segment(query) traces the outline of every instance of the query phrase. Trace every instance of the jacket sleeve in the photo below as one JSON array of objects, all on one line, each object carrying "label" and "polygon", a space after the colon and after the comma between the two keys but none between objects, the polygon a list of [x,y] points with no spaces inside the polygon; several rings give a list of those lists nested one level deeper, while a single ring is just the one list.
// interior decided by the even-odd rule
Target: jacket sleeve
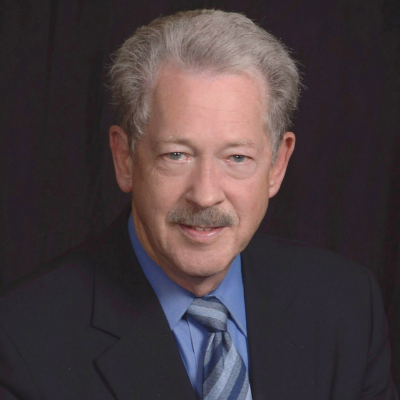
[{"label": "jacket sleeve", "polygon": [[35,383],[23,359],[9,337],[4,330],[0,326],[0,400],[42,400]]},{"label": "jacket sleeve", "polygon": [[380,289],[373,274],[369,272],[371,319],[371,335],[367,366],[366,370],[361,399],[366,400],[398,400],[398,395],[396,389],[392,380],[390,368],[391,352],[389,341],[389,336],[387,322],[384,310]]}]

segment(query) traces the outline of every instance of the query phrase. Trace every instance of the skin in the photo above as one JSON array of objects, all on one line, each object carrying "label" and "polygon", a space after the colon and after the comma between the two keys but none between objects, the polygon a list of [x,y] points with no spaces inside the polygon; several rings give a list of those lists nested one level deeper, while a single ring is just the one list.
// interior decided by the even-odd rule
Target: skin
[{"label": "skin", "polygon": [[[188,73],[169,65],[164,67],[160,73],[152,101],[152,115],[143,135],[136,144],[134,162],[129,151],[127,136],[120,126],[110,127],[110,144],[113,155],[117,181],[123,192],[132,192],[132,210],[135,227],[142,245],[150,256],[172,280],[198,297],[204,296],[216,288],[225,276],[233,260],[247,245],[265,215],[269,199],[277,193],[283,179],[289,159],[294,149],[295,138],[293,133],[287,132],[284,136],[276,162],[272,165],[270,144],[263,125],[264,107],[262,92],[263,82],[249,73],[218,75]],[[193,210],[201,215],[204,210],[213,210],[230,216],[232,222],[231,226],[220,226],[216,223],[200,219],[197,223],[198,230],[189,223],[171,223],[168,218],[170,211],[177,210]]]}]

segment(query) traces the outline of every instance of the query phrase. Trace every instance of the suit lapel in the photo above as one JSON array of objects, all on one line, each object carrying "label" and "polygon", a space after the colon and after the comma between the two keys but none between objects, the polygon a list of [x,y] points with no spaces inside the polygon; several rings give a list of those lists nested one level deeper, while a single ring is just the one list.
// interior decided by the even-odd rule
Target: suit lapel
[{"label": "suit lapel", "polygon": [[248,332],[250,367],[250,379],[253,396],[253,400],[265,400],[275,398],[282,400],[297,398],[313,398],[313,385],[315,373],[313,369],[313,350],[315,345],[317,325],[311,307],[302,301],[293,273],[293,263],[285,258],[273,243],[267,243],[264,237],[262,241],[257,244],[258,239],[254,239],[247,249],[242,254],[242,264]]},{"label": "suit lapel", "polygon": [[144,275],[132,249],[126,227],[127,216],[125,212],[124,215],[96,245],[99,250],[97,254],[94,291],[92,326],[114,337],[116,342],[95,359],[95,366],[115,398],[120,400],[143,399],[154,399],[158,398],[180,400],[197,399],[187,374],[174,338],[164,313],[153,290]]}]

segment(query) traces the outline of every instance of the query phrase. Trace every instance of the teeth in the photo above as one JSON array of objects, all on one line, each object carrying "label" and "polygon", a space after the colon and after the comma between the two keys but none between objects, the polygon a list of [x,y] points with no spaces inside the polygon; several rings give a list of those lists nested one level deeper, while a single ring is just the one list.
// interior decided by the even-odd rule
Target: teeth
[{"label": "teeth", "polygon": [[195,229],[199,231],[210,231],[213,229],[211,228],[207,228],[193,227]]}]

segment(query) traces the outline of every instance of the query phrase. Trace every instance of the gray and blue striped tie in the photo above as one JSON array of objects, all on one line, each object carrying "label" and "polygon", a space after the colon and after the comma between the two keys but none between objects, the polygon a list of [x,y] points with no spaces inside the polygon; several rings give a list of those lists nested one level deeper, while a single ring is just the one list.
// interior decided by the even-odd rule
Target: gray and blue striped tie
[{"label": "gray and blue striped tie", "polygon": [[252,400],[247,370],[243,360],[232,342],[230,335],[227,331],[227,324],[228,312],[226,307],[215,297],[209,298],[196,298],[186,312],[192,316],[202,324],[210,331],[205,354],[203,369],[203,400]]}]

